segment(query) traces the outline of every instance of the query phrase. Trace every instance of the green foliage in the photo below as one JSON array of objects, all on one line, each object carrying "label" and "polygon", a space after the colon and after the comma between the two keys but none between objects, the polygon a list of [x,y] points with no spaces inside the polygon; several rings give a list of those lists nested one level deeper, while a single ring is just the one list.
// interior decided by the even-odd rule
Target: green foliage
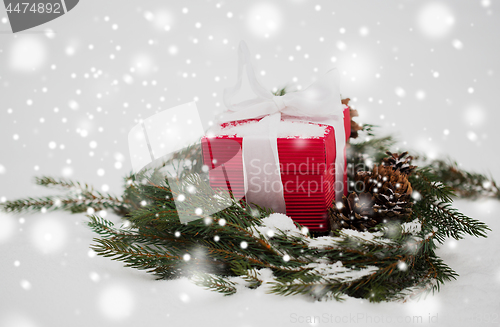
[{"label": "green foliage", "polygon": [[196,285],[206,288],[206,289],[218,292],[226,296],[236,293],[235,283],[228,280],[222,276],[219,276],[198,271],[191,279]]},{"label": "green foliage", "polygon": [[486,237],[486,231],[490,229],[483,223],[468,217],[464,215],[451,206],[454,191],[452,187],[443,184],[437,175],[433,174],[431,168],[427,167],[422,169],[418,169],[415,174],[409,177],[409,179],[413,187],[418,193],[414,193],[415,202],[413,208],[414,214],[421,222],[426,222],[428,226],[433,228],[432,232],[437,241],[441,243],[447,238],[462,239],[465,234],[472,235],[478,237]]},{"label": "green foliage", "polygon": [[[273,237],[261,232],[270,211],[263,208],[251,207],[243,201],[237,201],[229,194],[217,193],[218,202],[227,204],[225,209],[186,224],[180,222],[178,212],[195,212],[196,208],[209,206],[215,195],[205,180],[189,171],[182,176],[199,190],[178,208],[174,200],[175,194],[166,179],[153,170],[150,174],[125,177],[125,188],[122,198],[96,192],[92,187],[67,180],[44,177],[36,179],[37,184],[66,191],[62,196],[14,200],[2,204],[3,211],[12,212],[51,210],[66,210],[74,213],[85,212],[87,208],[112,210],[124,220],[122,226],[117,227],[112,221],[90,214],[88,225],[96,234],[91,247],[99,255],[123,262],[125,266],[153,273],[159,279],[170,279],[185,276],[198,285],[225,295],[234,294],[240,281],[250,288],[266,286],[269,292],[283,296],[303,294],[318,300],[342,300],[345,295],[367,299],[374,302],[394,300],[438,290],[443,283],[456,278],[457,274],[435,254],[436,247],[447,238],[462,239],[466,234],[484,238],[489,228],[483,223],[463,215],[451,206],[453,196],[482,195],[484,190],[476,188],[488,181],[496,187],[494,182],[481,175],[462,172],[446,175],[446,167],[432,162],[418,169],[409,178],[414,190],[412,222],[403,224],[380,224],[373,233],[363,234],[341,230],[328,237],[312,238],[305,232],[275,230]],[[365,125],[365,132],[372,135],[363,141],[351,144],[349,159],[352,171],[379,162],[394,143],[393,137],[374,138],[372,125]],[[177,157],[200,158],[200,148],[192,147]]]},{"label": "green foliage", "polygon": [[83,184],[65,179],[57,179],[49,177],[34,178],[36,184],[42,186],[67,191],[67,194],[60,196],[51,196],[35,198],[31,197],[7,202],[2,204],[2,209],[7,212],[15,212],[13,213],[26,212],[64,210],[73,213],[80,213],[87,212],[88,207],[98,211],[108,209],[112,210],[119,215],[125,215],[128,211],[128,205],[119,198],[108,194],[103,194],[95,190],[87,184]]},{"label": "green foliage", "polygon": [[437,178],[443,183],[451,187],[457,195],[462,198],[476,199],[480,197],[491,197],[496,199],[500,199],[500,190],[495,181],[490,177],[478,173],[470,172],[460,169],[458,164],[450,160],[441,160],[437,159],[430,162],[428,166],[432,169]]},{"label": "green foliage", "polygon": [[[449,187],[451,192],[450,197],[457,197],[471,199],[476,199],[480,197],[487,197],[500,199],[500,189],[493,178],[476,172],[471,172],[461,169],[457,163],[451,160],[435,159],[431,160],[424,156],[420,155],[415,157],[420,162],[421,170],[425,170],[433,175],[432,179]],[[363,170],[367,170],[375,164],[380,162],[397,142],[391,135],[385,136],[377,137],[375,133],[376,125],[364,124],[358,140],[363,138],[363,141],[351,142],[347,151],[348,173],[349,179],[353,179],[356,171]]]},{"label": "green foliage", "polygon": [[[368,167],[372,167],[374,163],[379,163],[386,155],[386,153],[396,142],[392,136],[379,137],[375,137],[373,131],[375,127],[374,125],[365,124],[360,132],[360,136],[358,139],[364,138],[364,141],[351,142],[347,150],[347,163],[348,167],[347,171],[349,180],[354,180],[354,177],[357,171],[361,171],[368,170]],[[362,135],[363,133],[367,135]]]},{"label": "green foliage", "polygon": [[279,89],[275,92],[273,92],[273,95],[278,96],[282,96],[286,94],[287,93],[288,93],[286,85],[285,87]]}]

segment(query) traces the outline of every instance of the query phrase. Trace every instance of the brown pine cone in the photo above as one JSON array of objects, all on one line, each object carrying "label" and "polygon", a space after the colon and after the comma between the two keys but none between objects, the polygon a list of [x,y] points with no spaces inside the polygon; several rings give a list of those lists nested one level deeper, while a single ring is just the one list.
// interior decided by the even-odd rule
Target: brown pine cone
[{"label": "brown pine cone", "polygon": [[349,106],[351,121],[350,123],[351,127],[351,131],[350,138],[357,138],[358,136],[358,131],[362,130],[362,126],[361,126],[353,120],[353,117],[358,117],[359,115],[357,111],[357,110],[351,108],[348,104],[351,98],[341,99],[342,104]]},{"label": "brown pine cone", "polygon": [[392,169],[397,170],[406,175],[410,175],[416,167],[411,165],[412,156],[405,157],[409,152],[404,152],[400,154],[388,152],[386,152],[389,157],[383,158],[383,165],[387,167],[392,167]]},{"label": "brown pine cone", "polygon": [[371,194],[367,193],[362,193],[358,195],[353,192],[347,197],[343,195],[343,200],[341,205],[332,207],[328,210],[331,229],[334,230],[345,228],[361,231],[366,231],[370,228],[374,227],[377,223],[377,221],[371,218],[374,213],[372,205],[373,205],[373,198]]},{"label": "brown pine cone", "polygon": [[372,194],[374,199],[373,209],[374,213],[374,218],[378,223],[393,220],[398,220],[405,221],[410,217],[412,212],[411,208],[412,204],[410,200],[412,192],[412,188],[410,183],[407,178],[406,174],[401,173],[399,170],[394,170],[390,167],[386,167],[380,165],[373,168],[374,171],[358,172],[355,177],[356,184],[362,183],[363,191]]}]

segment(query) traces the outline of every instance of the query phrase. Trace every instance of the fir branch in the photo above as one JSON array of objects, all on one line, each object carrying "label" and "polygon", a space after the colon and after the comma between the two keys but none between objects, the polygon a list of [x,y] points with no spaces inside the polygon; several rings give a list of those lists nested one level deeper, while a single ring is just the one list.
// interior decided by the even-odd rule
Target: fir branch
[{"label": "fir branch", "polygon": [[[197,285],[228,295],[236,293],[237,280],[229,277],[239,276],[252,289],[264,283],[260,276],[260,269],[269,268],[273,275],[270,292],[281,295],[304,294],[319,300],[342,300],[345,295],[368,299],[373,302],[401,299],[423,292],[438,291],[442,284],[458,275],[435,254],[436,243],[442,243],[448,237],[459,239],[467,235],[486,237],[486,232],[490,230],[485,224],[462,214],[451,206],[454,194],[471,197],[485,193],[479,186],[492,186],[487,190],[492,194],[499,191],[495,183],[481,175],[458,171],[458,167],[430,164],[408,176],[414,191],[412,220],[420,224],[420,230],[405,230],[400,226],[378,225],[370,240],[338,231],[329,244],[321,247],[307,235],[277,230],[273,236],[263,235],[258,231],[271,210],[250,205],[242,201],[236,201],[228,193],[216,193],[204,179],[193,173],[202,163],[200,146],[194,146],[182,151],[177,156],[180,179],[176,188],[187,195],[186,201],[176,204],[174,197],[178,196],[161,173],[161,167],[125,177],[125,189],[121,198],[97,192],[91,186],[68,180],[43,177],[36,179],[36,184],[66,191],[62,197],[29,198],[2,203],[2,209],[11,212],[50,210],[66,210],[72,212],[84,212],[91,207],[96,211],[109,208],[127,220],[125,225],[117,227],[110,221],[95,215],[90,215],[88,225],[98,236],[91,248],[100,255],[123,262],[125,266],[147,271],[162,280],[188,275]],[[350,174],[379,162],[394,143],[392,136],[374,138],[373,125],[365,125],[363,129],[367,136],[365,141],[352,143],[349,152]],[[179,212],[192,215],[196,208],[220,208],[210,215],[186,224],[180,223]],[[199,190],[190,196],[185,191],[183,182]],[[193,163],[189,166],[181,167],[181,162],[187,158]],[[318,269],[323,265],[333,269],[328,271]],[[283,89],[275,95],[283,95],[287,91]]]},{"label": "fir branch", "polygon": [[59,178],[59,179],[47,176],[42,176],[40,177],[35,177],[35,184],[46,187],[50,188],[54,188],[62,190],[73,190],[78,189],[84,192],[90,192],[90,193],[94,191],[93,187],[86,184],[82,184],[78,182],[66,179]]},{"label": "fir branch", "polygon": [[[409,179],[414,190],[418,192],[417,199],[413,207],[414,214],[436,232],[433,236],[440,243],[444,242],[446,237],[452,237],[456,239],[461,239],[465,235],[472,235],[478,237],[486,237],[486,231],[490,230],[487,225],[477,220],[467,217],[451,206],[452,198],[454,195],[453,189],[449,186],[444,185],[436,175],[432,173],[431,168],[426,167],[417,170]],[[430,229],[424,232],[431,232]]]},{"label": "fir branch", "polygon": [[236,262],[232,263],[231,269],[236,276],[240,276],[243,280],[247,282],[246,288],[247,287],[251,289],[255,289],[261,286],[264,281],[259,278],[259,274],[257,269],[253,268],[248,262],[242,262]]},{"label": "fir branch", "polygon": [[[365,141],[357,142],[353,142],[348,150],[348,157],[356,157],[353,159],[359,158],[359,159],[363,158],[363,160],[370,159],[374,162],[380,162],[382,158],[386,157],[386,152],[390,150],[390,149],[396,142],[393,137],[389,135],[384,137],[366,137]],[[367,133],[372,133],[372,129],[367,129]]]},{"label": "fir branch", "polygon": [[429,204],[429,209],[424,212],[429,215],[432,220],[432,225],[438,228],[438,232],[447,237],[451,237],[457,240],[462,239],[466,234],[478,237],[487,237],[486,232],[492,230],[484,223],[466,216],[453,207],[449,203],[443,202],[439,202],[441,203]]},{"label": "fir branch", "polygon": [[[372,132],[373,125],[367,125],[365,132],[367,135],[364,141],[351,142],[346,152],[347,162],[347,170],[348,180],[353,181],[355,174],[359,171],[365,171],[372,167],[375,164],[381,161],[386,155],[386,153],[396,142],[392,136],[378,137],[373,137],[373,130]],[[349,184],[349,188],[353,185]],[[360,140],[363,137],[359,137]]]},{"label": "fir branch", "polygon": [[7,212],[19,213],[26,212],[48,211],[61,210],[68,211],[72,213],[80,213],[87,212],[89,207],[97,211],[108,209],[112,210],[123,217],[129,210],[127,204],[120,198],[107,194],[103,194],[94,190],[91,186],[65,179],[58,179],[44,176],[35,179],[35,183],[42,186],[67,190],[66,194],[59,196],[49,196],[37,198],[28,197],[28,198],[10,201],[0,204],[0,208]]},{"label": "fir branch", "polygon": [[232,295],[232,294],[236,293],[235,283],[230,281],[223,277],[215,275],[202,272],[196,272],[191,279],[194,284],[209,290],[215,291],[222,294],[226,296]]},{"label": "fir branch", "polygon": [[427,165],[435,174],[436,178],[453,189],[456,195],[462,198],[476,199],[480,197],[489,197],[497,199],[500,199],[500,190],[495,180],[491,177],[479,173],[471,172],[461,169],[457,163],[450,160],[433,160]]},{"label": "fir branch", "polygon": [[453,189],[450,187],[442,183],[429,167],[426,167],[418,169],[408,178],[412,186],[413,190],[415,190],[420,193],[416,197],[423,196],[426,200],[433,199],[448,203],[452,202],[452,198],[454,195]]},{"label": "fir branch", "polygon": [[107,198],[100,198],[96,196],[87,197],[83,195],[76,195],[72,196],[51,196],[36,198],[29,197],[24,199],[20,199],[6,202],[1,204],[0,205],[5,212],[17,213],[30,212],[39,212],[61,210],[68,211],[72,213],[80,213],[87,212],[88,208],[94,209],[94,211],[98,211],[106,209],[112,209],[118,211],[123,210],[122,205],[117,202],[113,199]]},{"label": "fir branch", "polygon": [[289,92],[287,90],[288,86],[287,86],[277,89],[277,91],[271,93],[275,96],[282,96]]},{"label": "fir branch", "polygon": [[297,295],[301,294],[310,296],[318,300],[333,300],[341,301],[345,300],[343,296],[345,295],[344,291],[347,288],[345,284],[339,281],[320,281],[316,282],[296,282],[292,284],[288,283],[273,282],[269,283],[271,287],[270,293],[283,296]]},{"label": "fir branch", "polygon": [[377,125],[369,124],[363,124],[362,127],[361,131],[366,133],[368,137],[375,137],[375,132],[374,132],[376,127],[378,127]]}]

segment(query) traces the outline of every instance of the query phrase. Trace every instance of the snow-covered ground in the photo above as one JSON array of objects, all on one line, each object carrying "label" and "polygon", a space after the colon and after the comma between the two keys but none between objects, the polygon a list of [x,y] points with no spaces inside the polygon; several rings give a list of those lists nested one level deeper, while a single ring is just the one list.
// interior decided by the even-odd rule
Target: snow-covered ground
[{"label": "snow-covered ground", "polygon": [[286,297],[267,294],[265,286],[255,290],[241,288],[235,295],[227,297],[199,288],[185,279],[158,282],[145,273],[122,267],[121,263],[93,255],[88,248],[94,234],[84,225],[85,216],[56,213],[16,216],[0,215],[0,222],[3,227],[0,250],[0,264],[2,268],[0,282],[0,327],[82,326],[335,326],[379,325],[384,326],[417,326],[429,324],[439,326],[493,326],[499,324],[500,290],[499,219],[500,201],[474,201],[457,201],[456,206],[465,213],[488,224],[492,230],[487,239],[469,237],[459,241],[449,240],[439,249],[439,255],[460,274],[458,280],[446,283],[439,293],[421,300],[404,303],[383,303],[375,304],[350,298],[343,302],[314,302],[302,296]]}]

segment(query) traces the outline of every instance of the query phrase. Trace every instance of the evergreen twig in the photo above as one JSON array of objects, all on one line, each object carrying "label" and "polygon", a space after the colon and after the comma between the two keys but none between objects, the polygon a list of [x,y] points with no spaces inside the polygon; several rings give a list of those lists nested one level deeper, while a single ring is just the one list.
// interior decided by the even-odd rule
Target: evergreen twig
[{"label": "evergreen twig", "polygon": [[[258,232],[271,212],[264,208],[252,208],[243,201],[236,201],[229,194],[217,193],[201,178],[188,169],[184,171],[182,177],[200,190],[177,208],[168,179],[159,177],[157,169],[150,174],[130,175],[125,177],[125,188],[122,198],[95,191],[91,186],[68,180],[45,177],[37,178],[35,182],[39,185],[66,191],[65,195],[14,200],[1,204],[2,210],[10,212],[65,210],[73,213],[110,209],[125,220],[123,226],[117,227],[110,221],[96,215],[89,215],[88,226],[98,235],[91,246],[99,255],[123,262],[125,266],[150,272],[160,279],[169,279],[186,276],[205,288],[229,295],[236,293],[237,281],[231,277],[239,276],[251,289],[267,283],[270,292],[281,295],[305,294],[319,300],[342,300],[346,295],[367,299],[375,302],[402,299],[425,292],[438,291],[442,284],[458,276],[435,252],[438,244],[450,237],[461,240],[466,234],[484,238],[489,228],[483,223],[464,215],[450,205],[456,195],[471,198],[481,195],[498,196],[498,188],[495,182],[485,176],[459,170],[457,165],[434,161],[415,171],[409,178],[414,191],[411,221],[418,223],[418,230],[407,230],[401,226],[379,225],[369,239],[337,231],[327,244],[319,245],[314,239],[296,232],[275,230],[273,237]],[[394,139],[390,136],[379,138],[374,136],[372,125],[365,125],[364,130],[369,136],[363,141],[351,144],[349,154],[350,174],[379,162],[394,143]],[[178,212],[189,213],[197,208],[218,204],[213,202],[225,203],[225,208],[210,215],[186,224],[180,223]],[[201,149],[194,146],[177,155],[178,160],[187,157],[201,165]],[[271,270],[273,280],[267,281],[260,276],[263,269]],[[287,91],[283,88],[276,95],[282,95]]]}]

